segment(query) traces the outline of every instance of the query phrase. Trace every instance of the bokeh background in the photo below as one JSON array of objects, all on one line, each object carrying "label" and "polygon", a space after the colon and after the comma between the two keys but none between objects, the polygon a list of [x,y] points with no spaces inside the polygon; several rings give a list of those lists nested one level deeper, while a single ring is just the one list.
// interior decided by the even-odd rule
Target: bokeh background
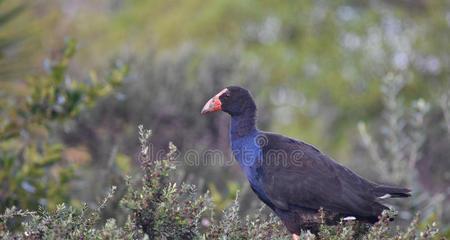
[{"label": "bokeh background", "polygon": [[[444,232],[450,227],[450,2],[445,0],[358,1],[354,0],[324,1],[271,1],[229,0],[208,1],[68,0],[24,1],[0,0],[0,212],[11,206],[34,209],[41,205],[51,209],[61,202],[67,202],[79,207],[83,201],[93,205],[113,184],[118,186],[120,196],[125,176],[140,177],[136,155],[140,147],[137,138],[137,124],[152,129],[152,149],[165,151],[171,140],[181,152],[214,149],[222,150],[225,158],[231,159],[228,140],[228,115],[216,114],[205,117],[198,113],[209,98],[228,85],[240,85],[250,89],[258,104],[258,125],[261,129],[278,132],[313,144],[340,162],[373,181],[411,187],[415,193],[411,199],[390,203],[399,209],[399,223],[409,221],[420,211],[423,222],[438,222]],[[260,206],[237,164],[211,164],[189,165],[179,157],[178,180],[196,184],[201,192],[209,191],[219,212],[233,202],[239,190],[242,215]],[[105,209],[105,217],[121,214],[117,203]]]}]

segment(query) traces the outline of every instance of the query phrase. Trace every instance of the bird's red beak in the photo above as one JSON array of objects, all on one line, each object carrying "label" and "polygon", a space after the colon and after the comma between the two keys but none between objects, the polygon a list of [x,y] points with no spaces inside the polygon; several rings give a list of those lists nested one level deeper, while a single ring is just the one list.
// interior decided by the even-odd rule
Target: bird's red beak
[{"label": "bird's red beak", "polygon": [[227,91],[229,90],[225,88],[220,92],[209,100],[204,106],[201,112],[201,114],[205,114],[222,110],[222,103],[219,98],[221,95]]}]

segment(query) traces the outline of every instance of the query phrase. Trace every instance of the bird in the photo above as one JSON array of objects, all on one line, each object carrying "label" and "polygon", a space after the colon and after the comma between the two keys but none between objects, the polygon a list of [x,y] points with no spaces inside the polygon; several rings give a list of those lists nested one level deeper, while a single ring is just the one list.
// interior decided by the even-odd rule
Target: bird
[{"label": "bird", "polygon": [[335,224],[342,220],[355,220],[371,224],[377,222],[383,211],[390,209],[379,201],[390,198],[402,198],[411,196],[411,190],[406,188],[383,185],[367,180],[330,157],[311,144],[275,133],[267,132],[259,130],[256,125],[256,115],[257,107],[250,92],[245,88],[238,86],[230,86],[225,88],[208,100],[201,111],[202,115],[214,112],[222,111],[231,115],[229,134],[231,150],[241,169],[247,178],[252,189],[259,199],[267,205],[280,219],[294,239],[299,239],[301,232],[306,231],[317,233],[325,214],[325,223],[330,225]]}]

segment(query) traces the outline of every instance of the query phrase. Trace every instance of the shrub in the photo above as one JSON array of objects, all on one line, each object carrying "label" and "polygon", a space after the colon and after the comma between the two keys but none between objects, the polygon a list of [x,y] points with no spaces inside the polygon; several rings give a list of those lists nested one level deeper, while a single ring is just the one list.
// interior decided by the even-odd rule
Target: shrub
[{"label": "shrub", "polygon": [[69,192],[69,181],[73,175],[73,170],[70,164],[61,160],[62,153],[64,146],[54,138],[53,132],[55,125],[67,122],[78,115],[80,111],[94,104],[96,100],[112,91],[114,87],[119,85],[127,72],[127,67],[119,67],[111,71],[109,77],[102,81],[92,78],[90,82],[75,81],[66,74],[71,59],[75,53],[77,44],[73,39],[69,39],[65,47],[59,52],[61,57],[49,64],[47,73],[29,78],[24,86],[18,86],[18,92],[8,92],[5,98],[0,99],[0,211],[4,211],[8,207],[15,206],[32,209],[37,209],[38,205],[43,205],[54,208],[58,202],[67,201]]},{"label": "shrub", "polygon": [[[177,184],[174,180],[175,169],[174,160],[178,154],[174,144],[169,144],[169,151],[164,159],[150,159],[148,155],[148,142],[151,132],[139,126],[139,138],[141,145],[140,160],[143,177],[137,184],[131,184],[131,178],[127,180],[128,191],[121,201],[121,205],[125,208],[127,215],[125,223],[121,224],[114,218],[102,222],[100,215],[101,211],[114,194],[115,187],[111,188],[102,202],[95,208],[90,208],[85,204],[79,209],[63,204],[58,205],[56,209],[51,211],[41,208],[35,212],[20,209],[13,207],[6,210],[0,217],[0,238],[5,239],[289,239],[290,237],[281,223],[275,216],[262,214],[261,210],[254,214],[243,219],[239,215],[239,205],[237,200],[224,212],[221,218],[215,217],[213,207],[208,194],[198,194],[193,185],[183,184]],[[368,229],[354,221],[346,221],[334,226],[322,225],[321,230],[317,236],[307,233],[302,234],[302,239],[365,239],[369,240],[382,239],[438,239],[438,233],[435,224],[420,230],[417,216],[406,230],[402,231],[398,228],[393,229],[389,222],[390,215],[386,211],[377,223]],[[21,222],[21,228],[14,231],[14,222]]]}]

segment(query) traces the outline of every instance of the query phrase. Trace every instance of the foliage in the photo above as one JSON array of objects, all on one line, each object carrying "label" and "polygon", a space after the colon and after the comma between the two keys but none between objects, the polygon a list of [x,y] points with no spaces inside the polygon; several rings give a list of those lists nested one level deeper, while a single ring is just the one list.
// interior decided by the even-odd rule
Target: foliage
[{"label": "foliage", "polygon": [[[118,186],[112,203],[103,209],[94,228],[103,230],[106,219],[113,218],[107,230],[113,235],[124,237],[145,232],[135,230],[145,226],[148,232],[167,224],[167,231],[178,229],[186,236],[200,232],[204,237],[231,238],[247,238],[260,231],[260,238],[282,236],[272,228],[279,225],[276,219],[254,216],[255,227],[238,216],[254,212],[259,203],[229,152],[227,117],[219,114],[203,119],[198,112],[209,97],[224,86],[238,84],[250,88],[258,104],[258,126],[264,130],[279,132],[314,144],[330,155],[369,179],[413,188],[414,196],[404,201],[392,202],[399,211],[398,226],[410,222],[418,209],[422,212],[417,229],[425,232],[425,225],[437,222],[450,234],[449,155],[450,134],[449,50],[450,2],[445,0],[371,1],[342,0],[338,1],[311,0],[297,1],[218,0],[208,1],[191,0],[176,2],[162,0],[30,1],[0,0],[0,210],[16,205],[20,208],[35,210],[42,203],[52,216],[78,215],[83,208],[79,199],[95,206],[99,194],[112,185]],[[185,164],[161,183],[151,183],[152,188],[162,187],[168,191],[160,194],[129,184],[127,191],[122,176],[138,172],[134,129],[137,122],[142,122],[154,130],[149,154],[166,148],[167,142],[172,139],[180,152],[216,149],[225,153],[225,164],[212,164],[205,158],[194,166]],[[175,196],[193,200],[210,190],[214,211],[208,206],[199,220],[212,225],[195,227],[176,219],[176,211],[161,212],[165,207],[162,200]],[[133,68],[126,82],[117,88],[126,69],[118,68],[105,80],[94,73],[85,76],[92,68],[107,74],[112,59],[126,59]],[[151,201],[155,209],[146,210],[140,218],[141,225],[132,230],[125,229],[127,218],[134,210],[133,205],[144,206]],[[240,190],[239,205],[222,211],[236,200],[236,190]],[[77,55],[71,56],[76,44],[66,36],[77,36]],[[142,197],[129,193],[130,189],[138,193],[144,190],[151,195]],[[60,201],[67,202],[59,215],[55,211]],[[52,51],[61,47],[68,43],[66,50]],[[361,135],[362,142],[355,127],[358,122]],[[156,223],[148,220],[153,217],[160,219]],[[223,214],[234,221],[219,218]],[[43,60],[50,54],[52,60]],[[46,73],[39,72],[43,65]],[[130,229],[136,225],[129,221]]]},{"label": "foliage", "polygon": [[[31,74],[36,74],[41,69],[42,61],[49,54],[43,49],[53,49],[58,48],[64,45],[64,41],[61,39],[50,37],[56,29],[54,26],[56,22],[60,22],[55,11],[48,9],[43,9],[37,14],[34,9],[41,4],[37,1],[30,2],[26,1],[2,0],[0,2],[0,88],[6,92],[16,90],[17,83]],[[55,46],[55,42],[60,43]]]},{"label": "foliage", "polygon": [[236,199],[228,208],[224,210],[221,220],[212,223],[207,233],[203,235],[203,238],[208,239],[272,239],[285,238],[288,234],[281,222],[273,214],[267,215],[262,212],[264,205],[257,211],[251,215],[247,215],[243,220],[238,211],[240,207],[237,196]]},{"label": "foliage", "polygon": [[[384,108],[383,116],[386,123],[381,131],[385,140],[382,144],[382,149],[377,142],[373,142],[373,137],[368,132],[363,122],[358,125],[364,144],[368,149],[369,155],[372,157],[382,181],[390,181],[413,186],[417,185],[417,169],[415,168],[417,161],[421,158],[420,149],[425,141],[426,136],[424,122],[426,115],[430,109],[430,104],[423,99],[419,99],[413,102],[411,108],[406,108],[403,103],[399,100],[401,90],[403,89],[407,82],[404,76],[391,74],[385,77],[381,89],[383,94]],[[379,150],[380,151],[388,156],[380,156]]]},{"label": "foliage", "polygon": [[[416,100],[412,101],[410,106],[406,106],[402,98],[401,92],[407,84],[408,80],[405,74],[390,74],[384,78],[381,89],[383,94],[384,109],[383,110],[383,121],[375,132],[370,134],[365,123],[359,122],[358,127],[364,147],[372,160],[374,168],[372,168],[383,182],[394,182],[411,187],[414,194],[411,203],[403,204],[405,214],[419,208],[422,211],[425,219],[435,219],[441,222],[447,222],[443,213],[449,210],[445,203],[445,199],[449,196],[449,192],[434,192],[426,189],[421,182],[420,175],[423,170],[419,169],[419,161],[431,161],[423,157],[425,145],[434,136],[427,132],[427,126],[431,108],[435,111],[440,111],[438,103],[434,102],[428,102],[421,98]],[[449,133],[445,123],[434,127],[444,133],[444,139],[448,139]],[[445,92],[440,98],[442,107],[442,115],[446,114],[446,96]],[[442,174],[436,171],[435,175]],[[431,178],[427,181],[434,181]],[[409,220],[413,217],[410,215]]]},{"label": "foliage", "polygon": [[[122,225],[118,224],[116,219],[112,218],[102,222],[100,216],[101,211],[112,197],[116,188],[112,188],[102,202],[95,208],[89,208],[85,203],[80,210],[61,203],[53,212],[40,208],[36,213],[14,207],[7,209],[0,217],[0,238],[5,239],[289,239],[289,235],[279,220],[272,215],[266,216],[260,211],[242,220],[239,214],[239,204],[237,200],[225,211],[221,219],[210,215],[213,211],[208,195],[198,195],[194,186],[185,184],[177,185],[174,181],[174,167],[173,162],[176,157],[176,147],[170,144],[168,154],[162,159],[148,159],[148,142],[151,132],[139,125],[139,137],[141,144],[140,162],[144,176],[138,184],[128,184],[127,194],[122,198],[122,206],[127,209],[127,221]],[[344,240],[357,238],[370,240],[387,239],[435,239],[439,237],[435,224],[420,230],[417,216],[406,230],[398,230],[392,231],[389,220],[392,215],[386,211],[374,226],[367,230],[354,221],[344,221],[336,226],[330,226],[322,225],[317,237],[307,232],[302,234],[302,239],[327,239]],[[10,231],[11,223],[14,219],[22,222],[22,229],[18,231]]]},{"label": "foliage", "polygon": [[66,73],[70,60],[76,51],[76,41],[69,39],[65,48],[60,51],[61,57],[50,64],[47,74],[29,78],[26,82],[27,88],[21,93],[0,92],[9,97],[0,100],[0,205],[1,210],[14,206],[25,208],[36,209],[38,205],[42,205],[54,208],[58,202],[68,201],[69,187],[69,181],[73,176],[72,163],[62,161],[63,144],[54,140],[54,126],[69,121],[79,114],[81,110],[91,105],[99,98],[111,92],[113,88],[120,84],[126,72],[126,67],[119,67],[113,70],[108,78],[104,81],[100,81],[94,77],[90,81],[85,83],[71,79]]},{"label": "foliage", "polygon": [[165,159],[150,159],[148,152],[148,140],[150,136],[150,130],[145,130],[141,124],[139,127],[139,138],[141,145],[141,166],[144,173],[143,179],[141,187],[135,190],[128,184],[129,190],[122,203],[125,207],[131,210],[131,220],[134,224],[135,231],[134,238],[142,238],[145,234],[151,239],[160,238],[183,239],[191,239],[199,233],[200,218],[207,208],[209,199],[205,196],[196,196],[195,186],[182,183],[180,187],[175,183],[170,181],[169,175],[173,173],[174,165],[174,160],[176,156],[176,148],[171,142],[169,145],[169,151]]},{"label": "foliage", "polygon": [[[95,137],[89,140],[89,151],[100,162],[106,162],[113,147],[131,157],[134,153],[132,130],[137,121],[149,126],[155,131],[154,147],[157,151],[172,139],[181,152],[192,149],[200,151],[208,147],[228,152],[227,131],[228,124],[223,116],[213,116],[206,119],[200,117],[197,111],[211,94],[227,85],[238,84],[248,87],[257,99],[259,128],[277,132],[312,143],[337,160],[375,181],[404,184],[412,165],[415,169],[418,188],[435,193],[446,193],[449,180],[448,151],[436,151],[435,146],[448,144],[447,138],[439,126],[444,117],[436,112],[434,101],[443,89],[448,89],[449,23],[448,19],[449,1],[351,1],[255,1],[223,0],[206,2],[191,0],[176,4],[162,0],[143,1],[125,0],[119,2],[102,1],[101,8],[95,3],[83,5],[85,11],[73,19],[74,31],[81,35],[83,44],[88,46],[81,55],[84,65],[104,64],[109,56],[121,55],[135,60],[133,78],[114,96],[105,101],[79,121],[68,137],[69,142],[86,135]],[[180,177],[198,185],[201,191],[210,190],[215,200],[222,195],[225,203],[235,199],[228,186],[240,186],[245,211],[256,206],[248,193],[249,186],[235,166],[208,166],[188,167],[179,172]],[[387,100],[380,90],[389,75],[407,78],[401,89],[402,104],[396,107],[411,106],[412,102],[421,99],[432,106],[428,113],[432,118],[428,118],[419,131],[410,131],[410,113],[397,123],[395,114],[389,121],[384,114]],[[361,121],[365,122],[371,135],[373,128],[384,128],[379,122],[400,125],[393,131],[373,136],[375,142],[385,144],[383,138],[404,137],[391,147],[400,147],[400,152],[390,152],[393,148],[380,148],[379,153],[384,160],[394,157],[395,169],[381,173],[366,162],[366,151],[362,155],[360,140],[354,125]],[[424,143],[410,132],[426,139]],[[410,162],[398,160],[402,157],[410,158]],[[423,149],[428,147],[432,153],[428,154]],[[373,167],[384,163],[375,161]],[[423,153],[413,157],[414,151]],[[400,127],[405,121],[409,127]],[[227,161],[233,161],[229,153]]]},{"label": "foliage", "polygon": [[[360,119],[372,120],[377,118],[381,108],[380,81],[389,71],[407,71],[411,76],[412,86],[405,89],[407,98],[419,95],[425,98],[444,86],[448,78],[447,40],[449,36],[447,11],[450,7],[448,1],[404,1],[400,3],[389,1],[356,2],[352,1],[316,1],[286,2],[224,0],[207,2],[195,0],[185,1],[176,5],[170,2],[157,0],[149,1],[131,1],[125,1],[112,16],[108,8],[103,14],[96,14],[94,23],[87,26],[80,20],[75,23],[87,40],[106,27],[110,34],[105,34],[95,44],[96,56],[104,56],[123,44],[123,38],[134,43],[126,49],[134,56],[146,59],[149,52],[176,62],[178,57],[174,50],[191,46],[198,47],[197,52],[208,52],[216,49],[239,53],[236,60],[251,65],[255,64],[265,80],[252,76],[240,75],[228,78],[229,82],[246,85],[258,82],[265,87],[254,91],[256,96],[262,96],[279,109],[273,114],[285,116],[271,125],[272,129],[299,136],[343,155],[338,159],[347,159],[351,143],[347,140],[355,133],[351,130]],[[224,85],[212,78],[208,83],[219,88]],[[431,39],[424,36],[437,36]],[[198,86],[205,82],[197,81]],[[171,91],[166,90],[169,96]]]},{"label": "foliage", "polygon": [[[6,74],[12,72],[11,68],[12,68],[11,64],[7,64],[7,57],[4,55],[7,55],[7,51],[13,46],[20,42],[22,36],[19,36],[19,34],[0,34],[0,66],[8,66],[6,67],[0,67],[0,75],[4,79]],[[0,8],[2,5],[4,10],[0,11],[0,27],[5,28],[13,21],[22,13],[24,9],[23,5],[15,5],[11,7],[4,7],[6,3],[4,0],[0,2]]]}]

